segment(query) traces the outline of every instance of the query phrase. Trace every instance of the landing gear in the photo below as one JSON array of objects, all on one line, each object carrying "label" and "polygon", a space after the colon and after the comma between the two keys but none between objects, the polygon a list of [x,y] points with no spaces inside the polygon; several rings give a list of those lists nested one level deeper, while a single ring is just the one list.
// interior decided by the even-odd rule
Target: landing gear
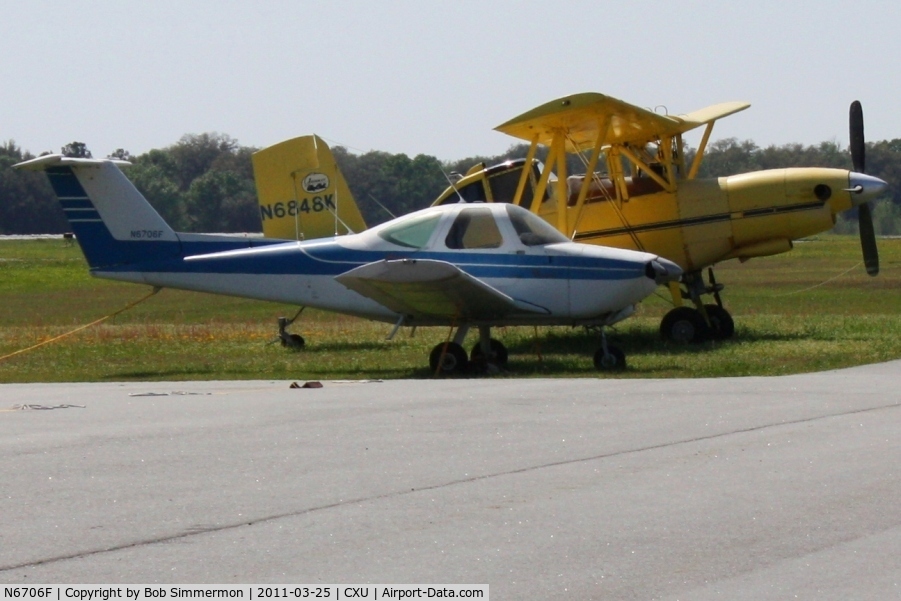
[{"label": "landing gear", "polygon": [[479,340],[468,357],[462,346],[465,337],[469,330],[469,326],[460,326],[454,336],[453,341],[436,345],[431,351],[429,361],[432,372],[436,374],[455,375],[469,371],[477,373],[495,373],[507,366],[508,352],[505,346],[499,341],[490,337],[490,328],[486,326],[479,326]]},{"label": "landing gear", "polygon": [[453,342],[440,343],[433,348],[430,354],[429,360],[430,368],[434,374],[449,375],[458,375],[466,371],[469,363],[466,352],[460,344]]},{"label": "landing gear", "polygon": [[[479,326],[479,341],[473,347],[468,357],[462,345],[469,330],[469,326],[460,326],[454,334],[453,338],[434,346],[430,352],[429,365],[433,374],[447,376],[466,374],[483,375],[497,373],[508,365],[508,351],[500,341],[490,337],[490,328],[486,326]],[[593,358],[595,368],[600,371],[621,371],[626,369],[626,354],[618,347],[607,343],[605,332],[601,329],[601,348],[596,351]]]},{"label": "landing gear", "polygon": [[498,340],[491,338],[489,341],[489,351],[486,356],[481,342],[476,343],[473,347],[470,353],[470,361],[474,367],[483,367],[487,369],[488,364],[501,368],[506,367],[508,360],[508,352],[505,346]]},{"label": "landing gear", "polygon": [[599,371],[621,371],[626,369],[626,360],[624,352],[619,348],[612,345],[608,345],[606,354],[603,348],[597,350],[594,356],[593,360],[595,368]]},{"label": "landing gear", "polygon": [[[696,307],[678,306],[667,313],[661,322],[660,329],[661,336],[665,339],[678,344],[693,344],[711,340],[723,340],[733,337],[735,328],[733,319],[727,310],[723,307],[719,292],[723,289],[722,285],[716,283],[712,268],[708,272],[709,285],[705,283],[702,273],[698,271],[685,273],[682,278],[684,289],[680,291],[682,298],[691,300]],[[702,302],[702,295],[713,294],[716,304]]]},{"label": "landing gear", "polygon": [[625,353],[618,347],[607,343],[605,332],[601,329],[602,346],[595,353],[593,359],[594,367],[599,371],[622,371],[626,369],[626,360]]},{"label": "landing gear", "polygon": [[290,319],[283,317],[278,318],[278,339],[283,347],[290,348],[294,350],[301,350],[305,345],[305,341],[303,337],[297,334],[288,333],[286,328],[292,324],[301,314],[305,307],[301,308],[294,317]]},{"label": "landing gear", "polygon": [[665,339],[680,344],[700,343],[707,339],[709,329],[703,317],[697,309],[683,306],[674,308],[665,315],[660,326],[660,334]]}]

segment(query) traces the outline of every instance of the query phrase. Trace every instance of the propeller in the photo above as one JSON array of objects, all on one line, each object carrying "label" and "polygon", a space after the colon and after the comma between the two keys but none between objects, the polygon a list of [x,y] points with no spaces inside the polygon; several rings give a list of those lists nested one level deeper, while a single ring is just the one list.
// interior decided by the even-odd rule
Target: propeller
[{"label": "propeller", "polygon": [[[859,230],[863,255],[867,273],[871,276],[877,275],[879,271],[879,260],[871,209],[868,203],[864,202],[858,206],[859,214]],[[862,107],[860,101],[854,101],[850,107],[849,121],[850,137],[850,150],[854,171],[861,174],[865,174],[865,148],[864,125]]]}]

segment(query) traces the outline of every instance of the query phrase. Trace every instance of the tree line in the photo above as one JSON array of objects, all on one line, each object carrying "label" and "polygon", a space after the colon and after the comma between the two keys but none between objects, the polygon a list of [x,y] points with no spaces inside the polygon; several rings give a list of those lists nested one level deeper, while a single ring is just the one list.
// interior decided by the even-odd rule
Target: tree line
[{"label": "tree line", "polygon": [[[200,232],[256,232],[261,230],[251,159],[257,148],[242,146],[234,139],[221,133],[187,134],[173,145],[135,156],[121,148],[108,156],[133,162],[124,172],[147,199],[176,230]],[[371,225],[428,206],[448,185],[446,173],[464,173],[475,163],[495,164],[509,159],[526,157],[528,145],[516,144],[500,155],[469,157],[454,161],[441,161],[430,155],[413,156],[376,151],[357,154],[337,145],[331,149],[366,220]],[[43,173],[13,170],[11,165],[35,157],[10,141],[0,145],[0,234],[64,233],[70,229]],[[753,141],[728,138],[709,145],[698,177],[715,177],[763,169],[813,166],[851,168],[849,151],[832,141],[813,146],[793,144],[760,148]],[[867,173],[884,179],[891,187],[873,209],[877,234],[901,234],[901,139],[867,143]],[[73,142],[60,149],[67,156],[92,157],[85,143]],[[857,229],[854,215],[841,216],[835,230],[849,234]],[[574,159],[571,172],[580,173],[579,159]],[[687,150],[687,161],[692,159],[692,150]]]}]

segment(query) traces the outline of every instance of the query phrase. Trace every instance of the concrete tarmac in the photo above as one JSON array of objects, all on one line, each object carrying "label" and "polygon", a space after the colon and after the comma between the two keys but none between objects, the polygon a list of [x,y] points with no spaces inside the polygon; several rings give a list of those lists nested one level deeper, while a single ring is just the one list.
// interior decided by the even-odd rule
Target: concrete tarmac
[{"label": "concrete tarmac", "polygon": [[489,583],[492,599],[842,599],[901,598],[901,361],[838,371],[785,377],[694,380],[486,379],[324,383],[321,389],[290,389],[285,381],[1,385],[0,394],[0,582],[13,583]]}]

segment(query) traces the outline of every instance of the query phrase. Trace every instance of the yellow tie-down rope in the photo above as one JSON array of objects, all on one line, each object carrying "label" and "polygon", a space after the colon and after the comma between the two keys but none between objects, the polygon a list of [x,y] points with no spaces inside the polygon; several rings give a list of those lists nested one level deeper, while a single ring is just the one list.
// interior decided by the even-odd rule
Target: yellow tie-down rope
[{"label": "yellow tie-down rope", "polygon": [[143,297],[108,315],[85,325],[80,326],[70,331],[60,335],[31,346],[0,357],[0,361],[2,361],[23,353],[33,350],[42,346],[59,340],[93,326],[118,315],[134,307],[148,299],[160,291],[162,287],[154,287],[152,291]]}]

